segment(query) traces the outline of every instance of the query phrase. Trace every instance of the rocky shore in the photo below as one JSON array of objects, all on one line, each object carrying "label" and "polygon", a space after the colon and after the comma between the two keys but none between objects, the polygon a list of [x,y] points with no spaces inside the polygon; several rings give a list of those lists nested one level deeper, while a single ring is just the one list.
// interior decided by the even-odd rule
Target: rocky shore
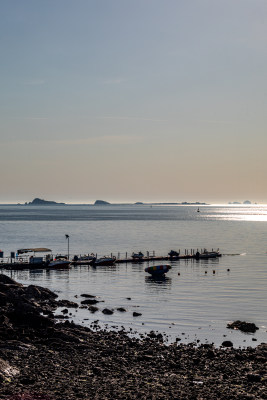
[{"label": "rocky shore", "polygon": [[72,323],[67,320],[61,322],[53,316],[58,307],[77,307],[78,304],[56,300],[57,296],[47,289],[36,286],[23,286],[4,275],[0,275],[0,400],[31,400],[114,399],[149,399],[153,400],[166,399],[267,399],[267,344],[262,344],[255,348],[237,349],[230,347],[215,348],[207,344],[197,347],[192,344],[186,345],[176,343],[168,346],[163,343],[161,335],[151,332],[142,340],[129,338],[123,328],[120,332],[95,331]]}]

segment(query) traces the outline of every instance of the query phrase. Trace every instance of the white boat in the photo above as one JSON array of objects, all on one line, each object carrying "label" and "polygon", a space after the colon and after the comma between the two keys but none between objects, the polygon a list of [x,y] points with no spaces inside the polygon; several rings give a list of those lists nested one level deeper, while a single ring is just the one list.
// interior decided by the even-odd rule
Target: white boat
[{"label": "white boat", "polygon": [[67,257],[61,256],[63,257],[57,256],[54,260],[50,261],[47,267],[47,268],[56,269],[66,269],[70,268],[70,265],[71,261],[66,258]]}]

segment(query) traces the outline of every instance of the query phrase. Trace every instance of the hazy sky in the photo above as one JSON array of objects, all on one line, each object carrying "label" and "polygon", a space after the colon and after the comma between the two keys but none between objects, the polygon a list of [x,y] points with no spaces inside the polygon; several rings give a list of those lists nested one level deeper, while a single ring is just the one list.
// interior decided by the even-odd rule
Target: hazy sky
[{"label": "hazy sky", "polygon": [[97,199],[112,201],[194,201],[217,202],[240,201],[267,202],[267,106],[267,0],[42,0],[2,0],[0,4],[0,137],[1,151],[0,164],[1,190],[0,203],[30,201],[35,197],[58,201],[91,203]]}]

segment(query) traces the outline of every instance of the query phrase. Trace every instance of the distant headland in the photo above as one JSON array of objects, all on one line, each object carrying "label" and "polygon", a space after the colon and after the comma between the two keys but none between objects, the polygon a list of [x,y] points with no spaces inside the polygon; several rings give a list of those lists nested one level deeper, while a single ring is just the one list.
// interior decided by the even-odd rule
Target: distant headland
[{"label": "distant headland", "polygon": [[28,202],[28,204],[26,201],[25,205],[38,205],[36,206],[43,205],[65,205],[65,203],[58,203],[54,201],[50,201],[38,198],[35,198],[32,202]]}]

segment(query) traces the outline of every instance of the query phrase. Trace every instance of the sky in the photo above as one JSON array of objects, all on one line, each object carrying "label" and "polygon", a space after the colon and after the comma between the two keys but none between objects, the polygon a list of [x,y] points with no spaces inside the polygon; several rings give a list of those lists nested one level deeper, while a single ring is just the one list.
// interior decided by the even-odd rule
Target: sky
[{"label": "sky", "polygon": [[67,203],[91,203],[98,199],[114,202],[195,202],[219,203],[248,200],[267,204],[267,137],[266,132],[267,110],[267,0],[108,0],[2,0],[0,6],[0,170],[1,188],[0,203],[21,203],[31,201],[35,197]]}]

